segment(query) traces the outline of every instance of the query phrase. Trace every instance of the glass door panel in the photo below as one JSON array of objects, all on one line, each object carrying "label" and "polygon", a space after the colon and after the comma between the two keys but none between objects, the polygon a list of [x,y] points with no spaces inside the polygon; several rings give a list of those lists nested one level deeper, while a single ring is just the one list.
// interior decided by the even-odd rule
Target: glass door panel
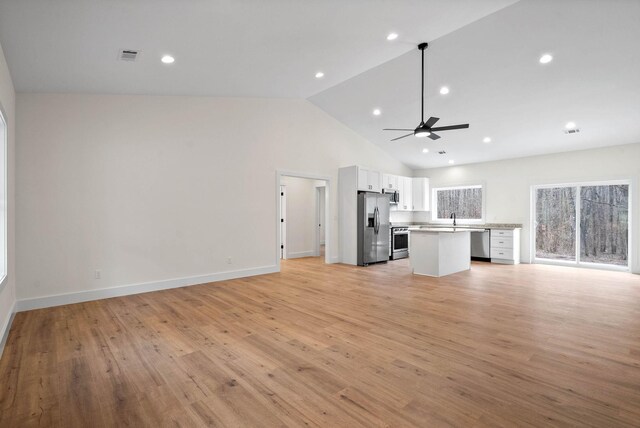
[{"label": "glass door panel", "polygon": [[558,187],[556,188],[540,188],[536,190],[536,222],[535,226],[536,258],[569,261],[576,261],[576,187]]},{"label": "glass door panel", "polygon": [[580,186],[580,261],[585,262],[624,266],[628,266],[629,185]]}]

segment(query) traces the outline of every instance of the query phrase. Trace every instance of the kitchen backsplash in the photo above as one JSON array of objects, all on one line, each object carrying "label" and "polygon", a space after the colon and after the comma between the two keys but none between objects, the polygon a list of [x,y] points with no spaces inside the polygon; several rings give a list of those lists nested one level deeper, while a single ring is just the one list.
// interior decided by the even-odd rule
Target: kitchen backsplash
[{"label": "kitchen backsplash", "polygon": [[420,223],[422,222],[426,222],[431,221],[430,212],[418,212],[396,211],[390,211],[390,221],[393,223],[411,223],[416,222]]}]

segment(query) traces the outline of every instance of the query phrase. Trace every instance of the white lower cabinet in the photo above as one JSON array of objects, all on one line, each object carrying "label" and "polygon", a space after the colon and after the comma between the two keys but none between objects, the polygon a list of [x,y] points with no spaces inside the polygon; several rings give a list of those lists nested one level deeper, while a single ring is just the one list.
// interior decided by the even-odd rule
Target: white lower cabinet
[{"label": "white lower cabinet", "polygon": [[520,264],[520,229],[491,229],[490,236],[490,254],[492,263],[513,264]]},{"label": "white lower cabinet", "polygon": [[492,247],[490,256],[491,254],[492,261],[495,261],[492,259],[496,259],[513,261],[513,249],[511,248],[493,248]]}]

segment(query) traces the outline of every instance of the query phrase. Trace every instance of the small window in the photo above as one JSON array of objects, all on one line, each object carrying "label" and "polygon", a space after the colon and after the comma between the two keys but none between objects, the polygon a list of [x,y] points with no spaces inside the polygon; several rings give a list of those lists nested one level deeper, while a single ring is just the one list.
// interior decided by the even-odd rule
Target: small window
[{"label": "small window", "polygon": [[456,219],[465,222],[480,222],[484,219],[483,193],[483,189],[482,185],[473,185],[471,186],[465,186],[441,188],[434,188],[432,191],[432,219],[438,221],[449,220],[455,212]]}]

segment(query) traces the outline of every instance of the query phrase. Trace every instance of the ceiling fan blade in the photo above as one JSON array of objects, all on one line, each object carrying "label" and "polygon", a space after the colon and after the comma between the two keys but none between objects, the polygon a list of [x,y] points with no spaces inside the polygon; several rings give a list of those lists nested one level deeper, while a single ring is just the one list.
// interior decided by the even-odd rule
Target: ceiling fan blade
[{"label": "ceiling fan blade", "polygon": [[404,138],[414,135],[415,134],[411,133],[400,137],[395,138],[389,141],[394,141]]},{"label": "ceiling fan blade", "polygon": [[431,131],[442,131],[451,130],[464,129],[469,128],[469,124],[463,124],[459,125],[445,126],[441,127],[431,128]]},{"label": "ceiling fan blade", "polygon": [[436,117],[431,117],[426,121],[425,126],[428,128],[430,128],[440,119]]},{"label": "ceiling fan blade", "polygon": [[392,129],[386,128],[388,129],[383,129],[383,131],[414,131],[414,129]]},{"label": "ceiling fan blade", "polygon": [[442,137],[440,137],[440,136],[432,132],[428,135],[428,139],[429,138],[433,140],[436,140]]}]

